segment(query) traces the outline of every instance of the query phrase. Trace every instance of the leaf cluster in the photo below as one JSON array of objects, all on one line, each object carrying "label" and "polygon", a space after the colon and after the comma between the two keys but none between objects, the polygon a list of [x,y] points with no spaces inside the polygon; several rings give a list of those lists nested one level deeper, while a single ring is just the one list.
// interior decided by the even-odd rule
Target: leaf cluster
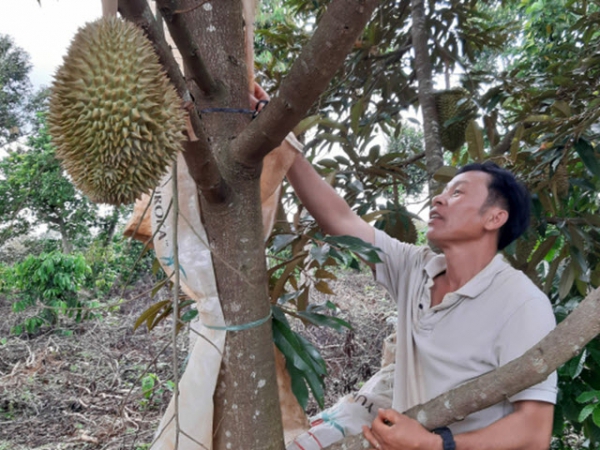
[{"label": "leaf cluster", "polygon": [[8,298],[13,301],[13,312],[21,312],[32,309],[35,313],[13,328],[13,333],[18,334],[25,332],[33,334],[39,331],[42,326],[56,326],[61,315],[72,317],[78,322],[93,317],[94,313],[85,308],[92,306],[96,303],[83,300],[78,294],[87,276],[91,271],[82,255],[67,255],[59,252],[43,253],[39,256],[29,256],[23,261],[4,271],[5,279],[3,290],[7,292]]}]

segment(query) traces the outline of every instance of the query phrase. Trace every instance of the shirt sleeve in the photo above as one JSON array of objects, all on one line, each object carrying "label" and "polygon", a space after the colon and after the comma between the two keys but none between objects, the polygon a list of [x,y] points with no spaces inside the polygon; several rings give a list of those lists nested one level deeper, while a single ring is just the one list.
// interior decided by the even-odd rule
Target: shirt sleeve
[{"label": "shirt sleeve", "polygon": [[410,244],[403,243],[391,237],[381,230],[375,228],[375,246],[382,250],[379,253],[382,262],[375,265],[375,280],[389,291],[390,295],[395,299],[404,297],[398,294],[403,291],[416,270],[423,270],[424,262],[428,249]]},{"label": "shirt sleeve", "polygon": [[[541,295],[527,301],[511,315],[499,334],[496,347],[500,365],[503,365],[519,357],[536,344],[555,328],[556,324],[549,301],[545,296]],[[554,371],[547,379],[538,384],[524,390],[508,399],[512,402],[527,400],[532,400],[556,403],[557,389],[557,375]]]}]

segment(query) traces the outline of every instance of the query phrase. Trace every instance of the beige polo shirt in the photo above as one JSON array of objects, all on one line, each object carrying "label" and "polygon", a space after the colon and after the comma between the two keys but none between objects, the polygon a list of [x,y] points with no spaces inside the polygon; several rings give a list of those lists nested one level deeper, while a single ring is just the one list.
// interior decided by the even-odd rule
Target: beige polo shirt
[{"label": "beige polo shirt", "polygon": [[[459,385],[505,364],[521,355],[545,336],[555,327],[555,320],[549,300],[523,273],[513,268],[499,254],[478,274],[460,289],[445,296],[441,304],[430,309],[430,290],[434,278],[446,269],[445,256],[436,254],[427,247],[420,247],[402,243],[379,230],[375,230],[375,245],[383,250],[382,263],[376,265],[376,280],[388,289],[398,306],[398,323],[393,408],[401,412],[417,404],[422,403]],[[547,380],[520,393],[503,402],[473,414],[449,427],[456,433],[482,428],[513,412],[512,401],[535,400],[556,403],[556,374],[552,374]]]}]

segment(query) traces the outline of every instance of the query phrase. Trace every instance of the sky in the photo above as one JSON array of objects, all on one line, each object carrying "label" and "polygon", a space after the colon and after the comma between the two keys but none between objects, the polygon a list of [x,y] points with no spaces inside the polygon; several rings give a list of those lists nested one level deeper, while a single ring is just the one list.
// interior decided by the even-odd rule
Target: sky
[{"label": "sky", "polygon": [[41,7],[37,0],[0,0],[3,7],[0,16],[0,34],[6,34],[12,37],[16,45],[28,53],[33,67],[30,76],[31,81],[35,87],[51,85],[53,75],[59,66],[72,38],[78,29],[86,23],[101,17],[101,0],[41,0]]}]

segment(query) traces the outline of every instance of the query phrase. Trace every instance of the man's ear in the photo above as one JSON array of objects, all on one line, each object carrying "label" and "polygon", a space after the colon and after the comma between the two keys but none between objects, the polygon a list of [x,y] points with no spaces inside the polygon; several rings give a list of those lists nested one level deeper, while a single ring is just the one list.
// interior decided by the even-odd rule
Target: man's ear
[{"label": "man's ear", "polygon": [[507,222],[509,216],[507,211],[499,207],[490,207],[486,214],[488,219],[485,222],[485,228],[491,231],[499,229]]}]

